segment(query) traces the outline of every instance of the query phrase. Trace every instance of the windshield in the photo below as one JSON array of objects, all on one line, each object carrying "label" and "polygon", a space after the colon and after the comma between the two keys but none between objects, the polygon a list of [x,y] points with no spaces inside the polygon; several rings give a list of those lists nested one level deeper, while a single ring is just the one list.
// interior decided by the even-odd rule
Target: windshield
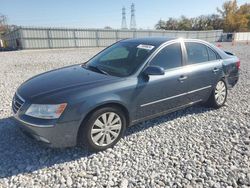
[{"label": "windshield", "polygon": [[93,71],[97,70],[101,73],[105,73],[110,75],[122,77],[128,76],[134,73],[149,56],[155,49],[155,47],[151,45],[134,43],[130,42],[119,42],[109,47],[93,58],[86,64],[86,68],[88,68]]}]

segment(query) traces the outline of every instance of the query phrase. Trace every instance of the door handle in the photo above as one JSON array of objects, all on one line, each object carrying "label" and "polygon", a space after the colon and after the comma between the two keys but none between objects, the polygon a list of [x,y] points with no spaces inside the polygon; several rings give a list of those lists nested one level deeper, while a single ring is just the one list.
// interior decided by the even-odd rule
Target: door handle
[{"label": "door handle", "polygon": [[217,73],[220,69],[216,67],[213,69],[214,74],[215,73]]},{"label": "door handle", "polygon": [[183,75],[182,75],[177,79],[181,82],[182,82],[188,78],[187,76]]}]

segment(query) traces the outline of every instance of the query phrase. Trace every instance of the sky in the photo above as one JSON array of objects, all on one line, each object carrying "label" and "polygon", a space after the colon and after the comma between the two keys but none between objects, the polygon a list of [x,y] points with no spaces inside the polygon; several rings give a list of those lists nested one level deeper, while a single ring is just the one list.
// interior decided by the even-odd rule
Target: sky
[{"label": "sky", "polygon": [[[20,0],[0,0],[0,14],[5,14],[8,18],[8,23],[17,25],[26,26],[62,27],[96,28],[103,28],[107,26],[118,29],[121,28],[121,22],[122,18],[121,13],[123,5],[126,9],[127,24],[129,27],[130,19],[130,6],[134,2],[136,11],[135,13],[137,28],[148,29],[153,29],[155,25],[160,19],[165,20],[171,17],[177,18],[183,15],[189,17],[193,17],[201,15],[206,15],[216,13],[216,8],[221,6],[225,0],[87,0]],[[250,0],[238,0],[238,5],[246,3],[250,3]]]}]

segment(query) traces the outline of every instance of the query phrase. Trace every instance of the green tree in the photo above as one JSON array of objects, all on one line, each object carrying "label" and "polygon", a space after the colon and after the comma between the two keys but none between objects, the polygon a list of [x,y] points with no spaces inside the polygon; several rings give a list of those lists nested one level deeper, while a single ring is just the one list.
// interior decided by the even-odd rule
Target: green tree
[{"label": "green tree", "polygon": [[217,14],[211,14],[213,15],[209,15],[208,18],[208,25],[211,26],[211,29],[218,30],[218,29],[222,29],[223,27],[223,19]]},{"label": "green tree", "polygon": [[166,22],[160,19],[156,25],[155,24],[155,28],[160,30],[161,29],[167,30],[166,26]]},{"label": "green tree", "polygon": [[179,29],[179,25],[178,20],[173,18],[169,18],[165,23],[165,28],[166,26],[167,30],[178,30]]},{"label": "green tree", "polygon": [[188,17],[182,16],[181,17],[178,23],[178,29],[181,30],[192,30],[192,23],[191,19],[186,18]]},{"label": "green tree", "polygon": [[217,8],[218,14],[207,15],[203,15],[196,17],[192,18],[188,18],[184,16],[182,16],[178,19],[174,18],[169,18],[168,20],[164,21],[165,20],[161,20],[155,25],[156,29],[173,30],[210,30],[214,29],[215,30],[222,29],[226,32],[227,32],[250,31],[250,3],[245,3],[245,4],[238,7],[237,2],[236,0],[230,0],[232,1],[227,1],[223,4],[221,9]]},{"label": "green tree", "polygon": [[0,13],[0,35],[4,33],[8,30],[7,19],[8,18],[4,15]]},{"label": "green tree", "polygon": [[250,31],[250,3],[246,3],[243,5],[241,5],[238,11],[238,13],[244,15],[245,19],[247,19],[247,24],[244,26],[246,26],[248,31]]},{"label": "green tree", "polygon": [[236,0],[231,0],[233,1],[227,1],[223,4],[222,9],[217,9],[218,11],[221,15],[223,19],[223,27],[224,31],[229,32],[247,31],[248,29],[248,24],[249,20],[248,17],[249,15],[247,14],[249,5],[247,4],[244,5],[239,8]]}]

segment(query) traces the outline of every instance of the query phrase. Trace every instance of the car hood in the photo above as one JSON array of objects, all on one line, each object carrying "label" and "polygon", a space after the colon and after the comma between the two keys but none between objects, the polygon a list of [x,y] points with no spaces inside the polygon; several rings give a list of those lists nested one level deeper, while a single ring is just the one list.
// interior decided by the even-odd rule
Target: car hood
[{"label": "car hood", "polygon": [[91,87],[102,84],[102,85],[106,82],[110,83],[112,80],[116,80],[120,78],[91,71],[86,69],[79,65],[72,66],[66,67],[47,72],[33,77],[25,82],[19,87],[17,93],[25,99],[30,99],[44,95],[53,94],[57,92],[78,88],[85,86],[91,85]]}]

